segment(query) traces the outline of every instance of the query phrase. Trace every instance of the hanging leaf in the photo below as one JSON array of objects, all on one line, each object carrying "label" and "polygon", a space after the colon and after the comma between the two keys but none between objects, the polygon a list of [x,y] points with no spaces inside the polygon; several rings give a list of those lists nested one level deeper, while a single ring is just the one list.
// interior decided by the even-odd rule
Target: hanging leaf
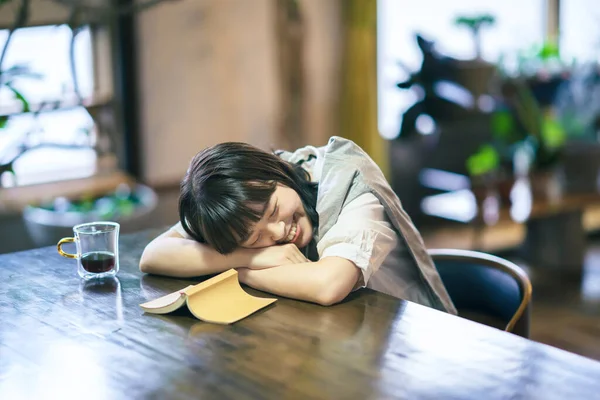
[{"label": "hanging leaf", "polygon": [[30,107],[28,102],[22,94],[16,89],[11,85],[7,84],[6,87],[8,87],[13,93],[16,99],[20,101],[23,105],[22,112],[30,112]]},{"label": "hanging leaf", "polygon": [[6,127],[8,120],[8,116],[0,116],[0,129],[2,129]]}]

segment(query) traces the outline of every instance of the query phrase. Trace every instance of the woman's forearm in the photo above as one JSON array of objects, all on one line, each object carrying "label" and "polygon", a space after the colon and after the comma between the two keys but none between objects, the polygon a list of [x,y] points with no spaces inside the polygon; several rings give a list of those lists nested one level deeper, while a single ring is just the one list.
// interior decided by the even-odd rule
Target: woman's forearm
[{"label": "woman's forearm", "polygon": [[352,291],[360,277],[361,272],[353,263],[345,259],[337,257],[328,257],[316,262],[284,265],[268,269],[254,270],[243,268],[238,269],[238,277],[241,282],[256,289],[282,296],[317,303],[323,305],[330,305],[340,302]]},{"label": "woman's forearm", "polygon": [[175,237],[161,236],[152,241],[145,249],[140,260],[140,268],[141,272],[177,277],[191,277],[219,273],[232,268],[247,266],[251,257],[251,250],[239,250],[229,255],[223,255],[208,246],[189,239]]}]

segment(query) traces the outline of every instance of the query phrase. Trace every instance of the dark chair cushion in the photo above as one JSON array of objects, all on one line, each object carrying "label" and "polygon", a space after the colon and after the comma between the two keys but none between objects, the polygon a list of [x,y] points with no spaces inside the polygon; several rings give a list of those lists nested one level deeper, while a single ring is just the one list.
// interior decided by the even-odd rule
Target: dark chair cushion
[{"label": "dark chair cushion", "polygon": [[514,315],[520,305],[522,297],[520,288],[516,280],[509,274],[501,270],[483,265],[475,264],[459,261],[436,260],[435,264],[450,296],[454,303],[460,315],[484,315],[488,318],[492,318],[506,325]]}]

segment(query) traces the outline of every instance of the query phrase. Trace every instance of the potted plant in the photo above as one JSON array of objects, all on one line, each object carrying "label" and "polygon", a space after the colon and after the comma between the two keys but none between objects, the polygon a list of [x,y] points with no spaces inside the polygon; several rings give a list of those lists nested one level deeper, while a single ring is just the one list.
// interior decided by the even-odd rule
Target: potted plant
[{"label": "potted plant", "polygon": [[121,223],[121,232],[133,232],[147,227],[148,215],[155,209],[157,202],[157,194],[150,188],[140,184],[130,183],[122,183],[113,191],[94,194],[87,194],[71,199],[64,197],[59,197],[34,205],[26,206],[23,213],[26,228],[33,242],[38,246],[43,246],[55,244],[63,237],[72,236],[72,227],[78,224],[100,220],[109,221],[115,221]]},{"label": "potted plant", "polygon": [[538,103],[526,82],[516,79],[512,82],[515,89],[510,96],[499,99],[497,108],[492,112],[491,121],[492,141],[467,160],[467,168],[473,178],[474,191],[480,191],[487,187],[496,187],[503,202],[508,202],[515,175],[529,175],[534,197],[547,197],[554,188],[556,180],[559,179],[558,170],[567,136],[564,128],[555,112],[550,108],[544,108]]},{"label": "potted plant", "polygon": [[482,59],[481,46],[481,28],[487,26],[491,26],[495,23],[495,19],[492,15],[488,14],[481,14],[483,15],[469,16],[460,16],[455,19],[455,24],[458,26],[463,26],[470,30],[472,36],[474,47],[475,55],[476,59]]},{"label": "potted plant", "polygon": [[471,179],[471,189],[479,206],[485,198],[491,195],[499,197],[503,201],[508,199],[507,193],[503,183],[505,180],[502,172],[501,159],[499,154],[496,148],[490,144],[487,144],[482,146],[466,160],[466,168]]},{"label": "potted plant", "polygon": [[508,67],[508,57],[502,56],[499,63],[500,83],[501,94],[505,97],[512,97],[520,86],[526,85],[532,95],[540,106],[544,108],[553,106],[559,89],[570,77],[571,66],[566,63],[561,57],[557,44],[553,42],[546,42],[517,52],[513,68]]},{"label": "potted plant", "polygon": [[562,173],[565,189],[571,192],[596,192],[599,186],[600,156],[600,143],[599,139],[600,127],[600,66],[595,62],[576,66],[569,81],[561,87],[557,94],[555,104],[556,113],[568,137],[563,156]]}]

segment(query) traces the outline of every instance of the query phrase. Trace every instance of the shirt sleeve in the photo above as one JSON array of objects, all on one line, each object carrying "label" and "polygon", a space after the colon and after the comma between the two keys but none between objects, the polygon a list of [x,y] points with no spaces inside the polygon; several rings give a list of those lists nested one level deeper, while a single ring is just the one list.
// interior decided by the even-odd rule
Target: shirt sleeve
[{"label": "shirt sleeve", "polygon": [[354,263],[362,272],[362,282],[358,283],[356,289],[367,285],[370,278],[379,268],[390,253],[396,246],[398,242],[398,237],[390,222],[387,220],[384,208],[377,198],[372,193],[366,193],[356,198],[345,206],[339,216],[337,221],[316,245],[320,258],[335,256],[344,258]]}]

